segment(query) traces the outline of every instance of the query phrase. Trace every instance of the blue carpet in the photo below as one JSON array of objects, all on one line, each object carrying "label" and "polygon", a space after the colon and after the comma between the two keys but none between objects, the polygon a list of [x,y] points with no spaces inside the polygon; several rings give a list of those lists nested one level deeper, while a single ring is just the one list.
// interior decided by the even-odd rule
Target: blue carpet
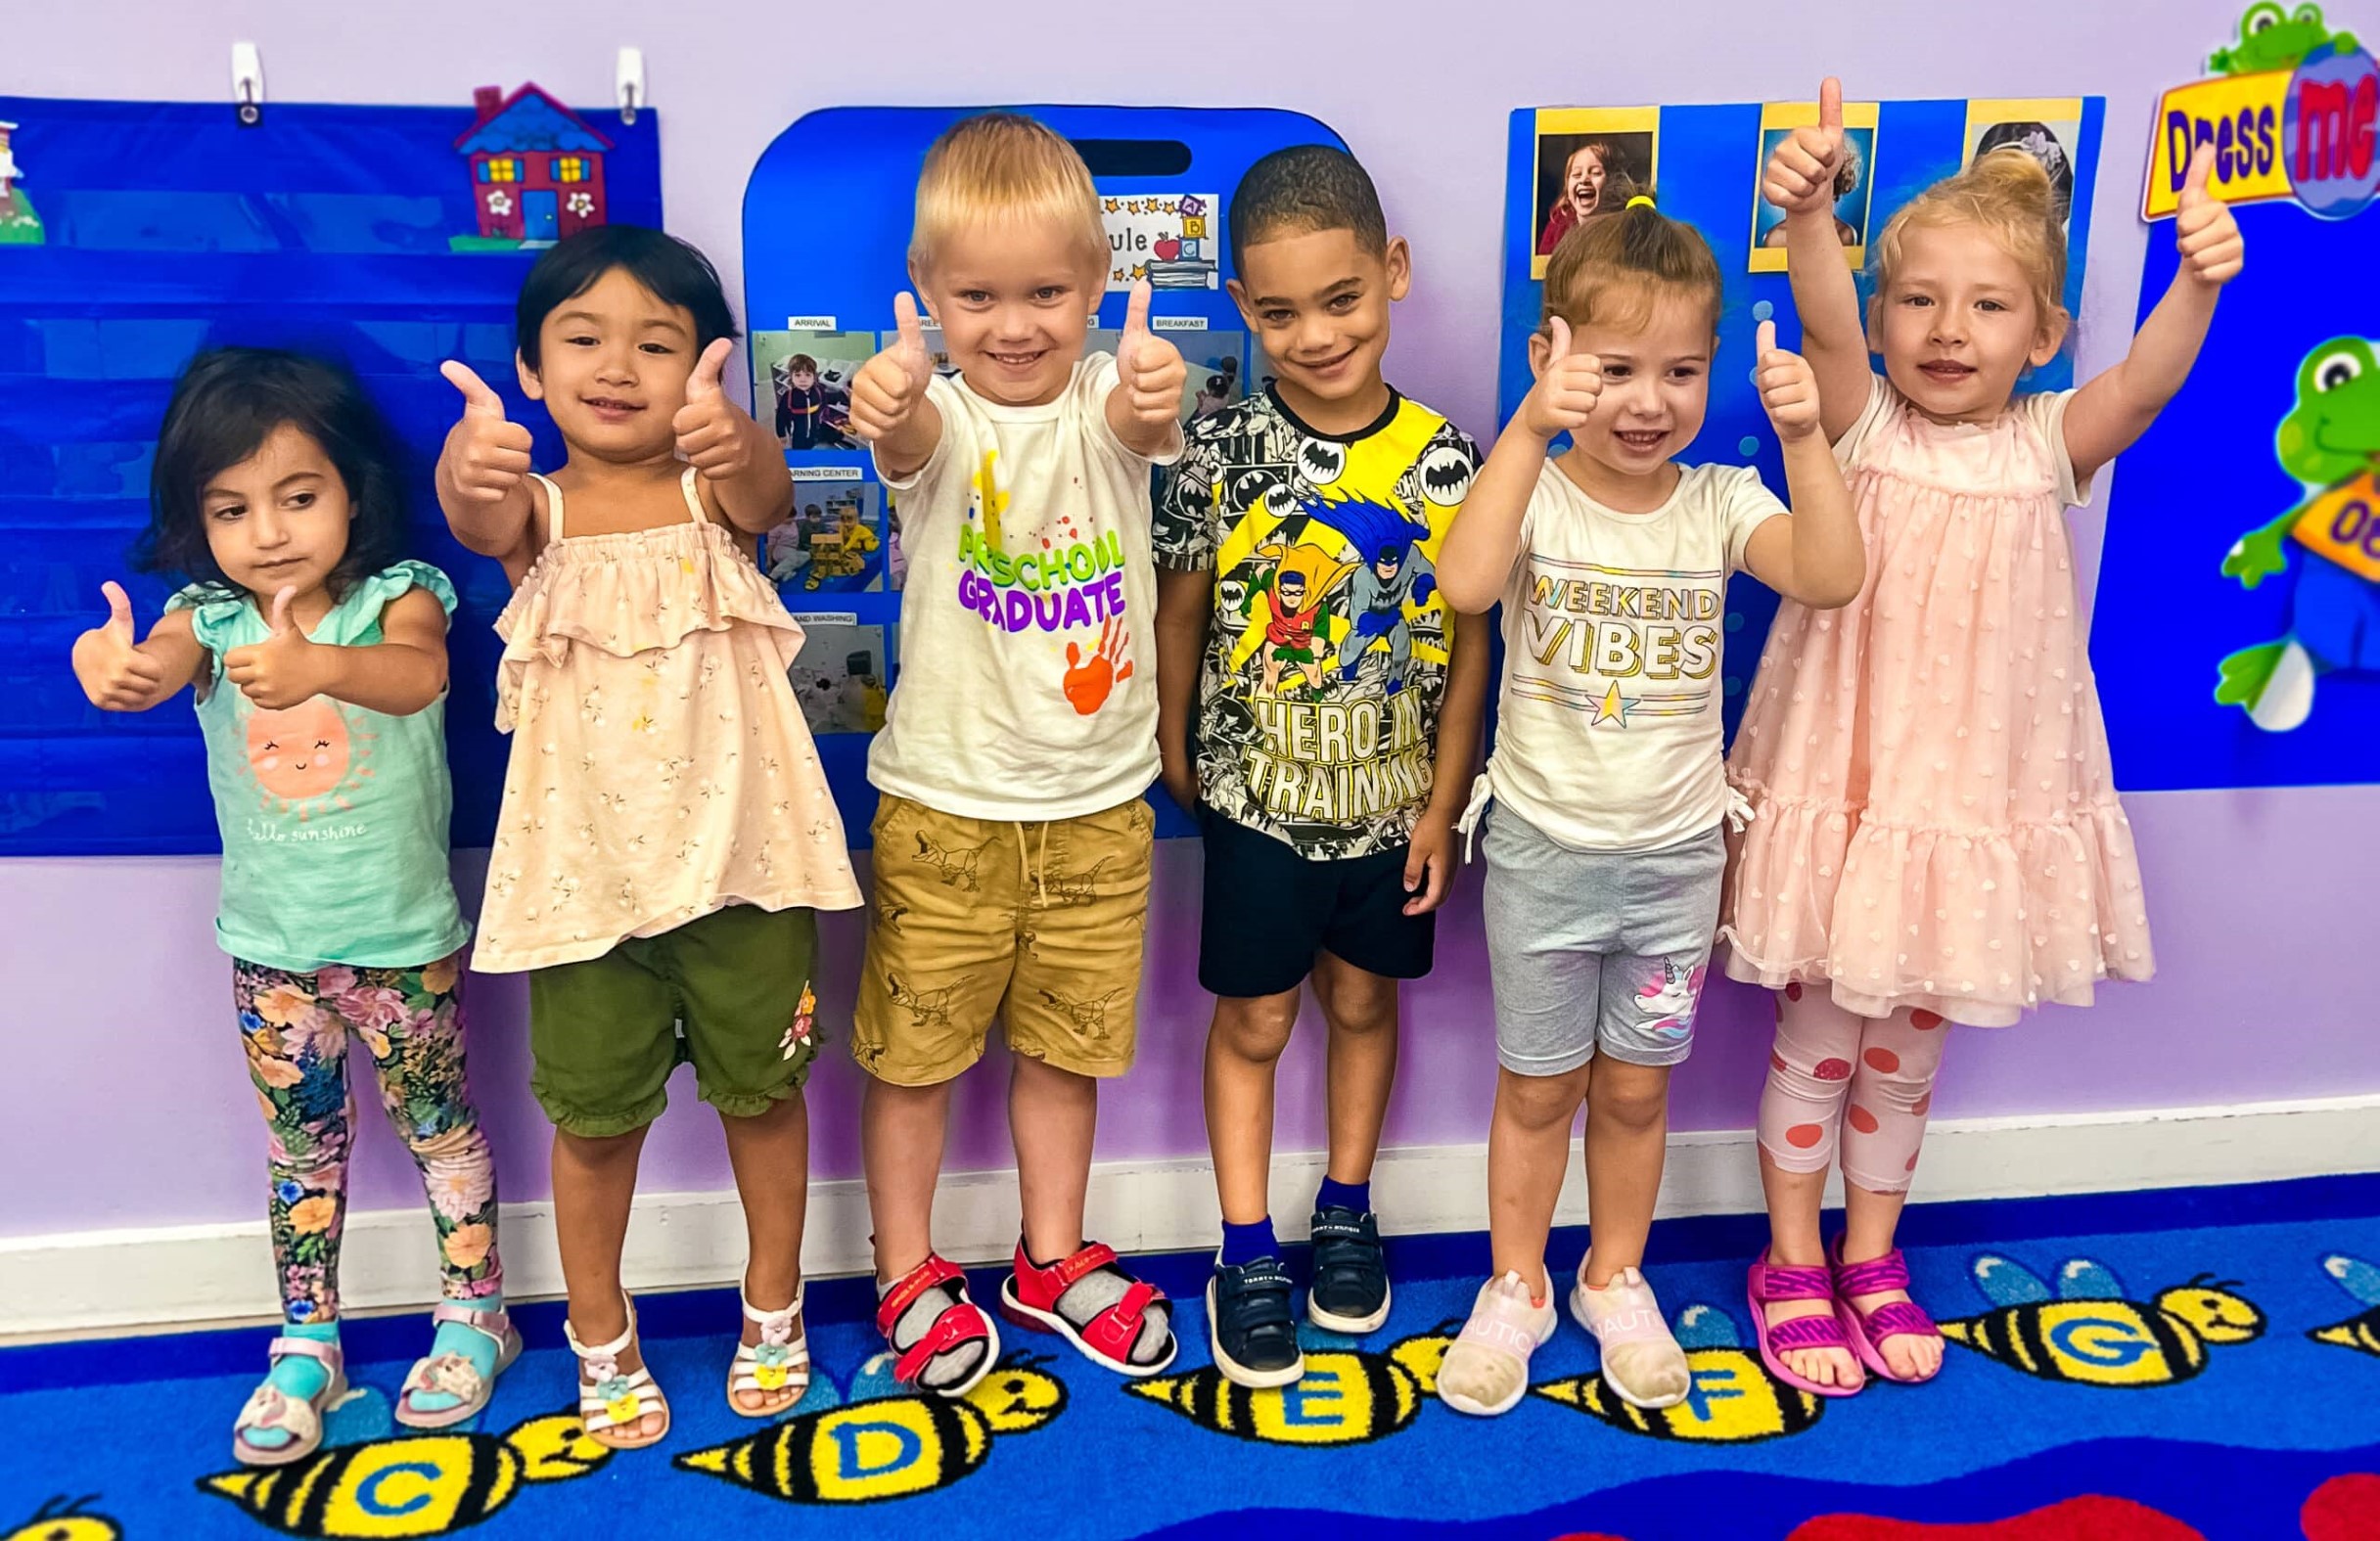
[{"label": "blue carpet", "polygon": [[[1205,1255],[1146,1259],[1147,1272],[1180,1298],[1181,1359],[1167,1376],[1130,1385],[1003,1323],[1010,1362],[967,1404],[931,1404],[893,1394],[857,1281],[814,1287],[809,1334],[820,1376],[794,1419],[773,1428],[733,1417],[720,1392],[735,1308],[726,1291],[649,1297],[641,1308],[653,1370],[673,1397],[674,1427],[662,1451],[600,1457],[572,1436],[572,1370],[552,1305],[519,1313],[531,1345],[473,1432],[399,1437],[388,1399],[428,1331],[414,1318],[350,1325],[351,1377],[363,1388],[332,1416],[324,1454],[269,1482],[227,1460],[229,1422],[262,1365],[262,1330],[0,1352],[0,1541],[145,1541],[151,1537],[549,1535],[677,1537],[745,1531],[956,1541],[1030,1533],[1035,1541],[1310,1531],[1389,1536],[1788,1537],[1801,1541],[1885,1541],[1953,1522],[2015,1541],[2380,1536],[2380,1178],[1912,1209],[1905,1230],[1918,1297],[1960,1336],[1938,1382],[1820,1404],[1776,1385],[1750,1352],[1742,1268],[1761,1232],[1747,1216],[1659,1226],[1648,1271],[1693,1353],[1695,1395],[1668,1415],[1632,1416],[1601,1393],[1592,1344],[1569,1323],[1533,1364],[1536,1393],[1502,1420],[1461,1419],[1426,1393],[1430,1376],[1486,1265],[1483,1237],[1409,1238],[1393,1245],[1397,1307],[1384,1331],[1358,1341],[1310,1335],[1306,1382],[1257,1397],[1216,1382],[1197,1306]],[[1576,1260],[1581,1237],[1557,1236],[1555,1264]]]}]

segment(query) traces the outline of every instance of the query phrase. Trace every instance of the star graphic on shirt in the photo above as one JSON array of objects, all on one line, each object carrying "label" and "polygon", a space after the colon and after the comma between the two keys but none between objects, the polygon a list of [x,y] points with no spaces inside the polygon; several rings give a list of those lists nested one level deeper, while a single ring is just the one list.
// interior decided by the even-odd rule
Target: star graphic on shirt
[{"label": "star graphic on shirt", "polygon": [[1638,699],[1622,697],[1616,682],[1609,686],[1601,702],[1596,704],[1590,726],[1600,726],[1607,722],[1615,723],[1624,729],[1628,726],[1626,715],[1628,709],[1639,703]]}]

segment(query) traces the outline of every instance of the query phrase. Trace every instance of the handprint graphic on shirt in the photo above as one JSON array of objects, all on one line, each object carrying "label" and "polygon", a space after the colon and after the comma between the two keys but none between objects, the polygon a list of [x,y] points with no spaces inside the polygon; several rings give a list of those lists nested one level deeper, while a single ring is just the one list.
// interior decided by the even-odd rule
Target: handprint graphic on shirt
[{"label": "handprint graphic on shirt", "polygon": [[1092,715],[1105,703],[1115,687],[1132,676],[1134,665],[1127,660],[1117,666],[1130,640],[1120,618],[1112,615],[1105,623],[1097,652],[1085,659],[1077,643],[1070,641],[1065,652],[1069,666],[1063,679],[1063,691],[1079,715]]}]

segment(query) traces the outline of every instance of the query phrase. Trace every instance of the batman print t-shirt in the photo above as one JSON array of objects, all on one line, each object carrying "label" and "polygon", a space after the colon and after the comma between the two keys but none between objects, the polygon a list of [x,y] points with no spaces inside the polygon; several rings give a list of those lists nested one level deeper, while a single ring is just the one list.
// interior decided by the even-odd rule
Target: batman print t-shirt
[{"label": "batman print t-shirt", "polygon": [[1157,498],[1155,544],[1160,567],[1212,572],[1213,593],[1197,717],[1197,758],[1203,800],[1218,814],[1286,841],[1310,860],[1363,856],[1405,844],[1432,793],[1439,716],[1446,689],[1449,626],[1435,573],[1439,549],[1480,464],[1476,444],[1440,415],[1396,393],[1380,418],[1353,435],[1323,434],[1302,422],[1269,390],[1195,424],[1181,461],[1165,476]]}]

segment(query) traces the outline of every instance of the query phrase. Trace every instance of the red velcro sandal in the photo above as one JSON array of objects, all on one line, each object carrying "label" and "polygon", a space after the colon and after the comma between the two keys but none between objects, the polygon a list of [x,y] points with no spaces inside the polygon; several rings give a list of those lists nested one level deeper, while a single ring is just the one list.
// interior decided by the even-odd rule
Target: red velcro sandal
[{"label": "red velcro sandal", "polygon": [[[1092,1362],[1129,1379],[1154,1375],[1167,1368],[1178,1353],[1178,1340],[1168,1332],[1162,1352],[1146,1363],[1133,1362],[1129,1353],[1141,1334],[1145,1310],[1154,1303],[1164,1308],[1169,1324],[1170,1304],[1159,1289],[1124,1272],[1114,1249],[1103,1244],[1091,1244],[1045,1269],[1032,1264],[1020,1239],[1011,1279],[1002,1282],[1001,1313],[1019,1326],[1058,1334]],[[1085,1320],[1072,1319],[1058,1309],[1062,1297],[1088,1275],[1108,1270],[1128,1281],[1122,1297]]]},{"label": "red velcro sandal", "polygon": [[[962,1397],[984,1380],[999,1357],[998,1334],[987,1316],[968,1296],[963,1272],[938,1254],[932,1254],[892,1286],[880,1300],[875,1319],[878,1331],[898,1355],[892,1374],[904,1387],[953,1400]],[[920,1378],[937,1357],[980,1340],[984,1345],[981,1361],[963,1381],[942,1388],[921,1385]],[[949,1301],[927,1332],[904,1351],[893,1337],[896,1325],[921,1296],[939,1288]]]}]

